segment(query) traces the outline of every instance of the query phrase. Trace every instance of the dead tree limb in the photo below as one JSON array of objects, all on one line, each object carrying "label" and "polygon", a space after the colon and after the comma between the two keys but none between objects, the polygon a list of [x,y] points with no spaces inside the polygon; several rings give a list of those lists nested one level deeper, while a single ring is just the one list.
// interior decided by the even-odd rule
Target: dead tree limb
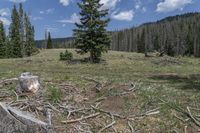
[{"label": "dead tree limb", "polygon": [[10,79],[0,80],[0,84],[6,85],[4,84],[10,84],[14,82],[18,81],[18,78],[12,78]]},{"label": "dead tree limb", "polygon": [[114,119],[114,116],[111,115],[112,119],[112,122],[99,130],[98,133],[101,133],[105,130],[113,126],[116,122]]},{"label": "dead tree limb", "polygon": [[116,117],[122,119],[124,119],[127,118],[118,114],[113,113],[108,111],[106,111],[102,109],[97,108],[91,105],[91,107],[95,110],[99,112],[105,113],[109,115],[112,115]]},{"label": "dead tree limb", "polygon": [[66,124],[74,123],[77,122],[91,118],[95,117],[99,115],[100,115],[99,111],[98,113],[96,113],[83,117],[76,119],[74,119],[66,121],[61,121],[61,123]]},{"label": "dead tree limb", "polygon": [[188,108],[187,106],[188,114],[192,120],[196,125],[200,127],[200,122],[196,120],[197,119],[193,117],[193,114],[192,116],[189,106]]}]

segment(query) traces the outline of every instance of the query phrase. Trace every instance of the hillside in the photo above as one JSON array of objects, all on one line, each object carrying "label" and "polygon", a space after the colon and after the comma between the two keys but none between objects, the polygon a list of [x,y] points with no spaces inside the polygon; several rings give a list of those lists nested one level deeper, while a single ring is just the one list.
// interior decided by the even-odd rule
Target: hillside
[{"label": "hillside", "polygon": [[[4,59],[0,60],[0,80],[12,78],[17,76],[24,71],[28,71],[40,76],[43,88],[41,92],[33,96],[20,96],[17,104],[21,109],[31,111],[42,120],[43,116],[42,110],[44,106],[42,103],[50,103],[53,117],[52,119],[58,133],[69,132],[77,132],[79,128],[85,131],[97,132],[108,124],[115,123],[113,127],[104,130],[105,133],[116,132],[128,132],[137,131],[141,133],[152,132],[152,133],[167,132],[184,132],[185,129],[189,132],[197,132],[198,128],[188,113],[187,107],[195,119],[199,120],[200,94],[199,95],[200,81],[200,59],[186,57],[178,58],[174,58],[166,56],[162,57],[157,57],[145,58],[143,54],[123,52],[110,51],[103,56],[104,62],[97,64],[82,62],[83,56],[79,55],[72,49],[69,50],[74,53],[74,60],[70,62],[63,62],[59,61],[59,53],[65,49],[54,49],[50,50],[43,50],[37,55],[29,58],[19,59]],[[17,98],[13,92],[16,86],[16,83],[10,84],[0,85],[0,98],[1,102],[13,103]],[[79,122],[70,123],[66,124],[67,121],[73,120],[84,116],[95,115],[90,119],[86,119]],[[100,92],[96,92],[96,88],[100,85]],[[72,113],[69,115],[69,110]]]},{"label": "hillside", "polygon": [[[73,48],[74,47],[73,44],[73,39],[75,38],[71,37],[66,37],[68,38],[56,38],[52,39],[53,47],[54,48]],[[37,40],[35,41],[37,48],[41,48],[40,49],[47,47],[46,46],[45,40]]]},{"label": "hillside", "polygon": [[200,32],[200,13],[189,13],[187,14],[179,15],[171,17],[168,17],[162,20],[152,23],[147,23],[135,28],[127,29],[120,31],[113,32],[112,37],[112,44],[111,48],[112,50],[139,52],[143,53],[155,51],[164,52],[168,55],[172,56],[183,55],[193,55],[199,58],[200,54],[200,38],[199,40]]},{"label": "hillside", "polygon": [[[113,50],[118,51],[137,52],[142,53],[155,51],[162,52],[166,52],[164,53],[171,56],[184,55],[193,55],[199,58],[200,54],[200,38],[199,40],[200,32],[200,13],[188,13],[186,14],[168,17],[159,21],[155,22],[147,23],[141,25],[137,27],[134,27],[130,29],[125,29],[123,30],[110,32],[112,37],[112,43],[110,49]],[[73,47],[73,38],[71,37],[69,38],[61,38],[53,40],[55,48],[60,48]],[[38,47],[44,47],[44,41],[36,41]]]}]

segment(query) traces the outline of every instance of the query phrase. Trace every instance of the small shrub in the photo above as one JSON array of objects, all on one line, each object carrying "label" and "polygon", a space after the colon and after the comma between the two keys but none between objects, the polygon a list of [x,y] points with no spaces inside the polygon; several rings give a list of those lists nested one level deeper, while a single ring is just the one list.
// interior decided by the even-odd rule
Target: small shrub
[{"label": "small shrub", "polygon": [[60,60],[64,61],[67,60],[72,60],[73,58],[73,54],[67,50],[66,49],[65,53],[61,52],[60,55]]},{"label": "small shrub", "polygon": [[53,86],[51,86],[50,88],[49,86],[48,92],[48,96],[49,100],[53,102],[54,103],[58,103],[61,99],[61,91],[57,88]]}]

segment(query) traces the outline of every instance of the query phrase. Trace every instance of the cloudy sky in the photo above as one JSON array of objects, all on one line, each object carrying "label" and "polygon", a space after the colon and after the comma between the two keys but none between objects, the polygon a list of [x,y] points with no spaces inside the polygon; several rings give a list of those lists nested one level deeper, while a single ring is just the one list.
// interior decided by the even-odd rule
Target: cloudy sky
[{"label": "cloudy sky", "polygon": [[[10,21],[10,14],[13,4],[17,4],[20,2],[22,2],[26,10],[30,14],[31,20],[35,27],[36,33],[36,39],[44,39],[44,33],[46,28],[51,32],[53,37],[67,37],[72,35],[72,29],[74,29],[74,22],[77,22],[79,19],[79,10],[76,3],[81,0],[0,0],[0,21],[1,19],[8,28]],[[168,16],[171,16],[188,12],[200,12],[200,0],[100,0],[104,5],[103,9],[110,8],[109,14],[111,21],[108,27],[108,30],[116,30],[130,27],[139,25],[143,23],[148,22],[156,21]]]}]

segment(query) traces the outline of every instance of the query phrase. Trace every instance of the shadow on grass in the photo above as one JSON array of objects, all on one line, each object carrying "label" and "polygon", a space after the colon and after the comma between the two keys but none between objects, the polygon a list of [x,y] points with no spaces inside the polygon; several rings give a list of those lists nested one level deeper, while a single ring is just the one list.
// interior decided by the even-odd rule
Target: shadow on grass
[{"label": "shadow on grass", "polygon": [[190,89],[196,90],[200,90],[200,74],[194,74],[186,76],[176,74],[172,74],[168,73],[170,74],[159,74],[151,75],[148,77],[154,80],[164,80],[171,84],[172,85],[179,89],[186,90],[192,90]]}]

